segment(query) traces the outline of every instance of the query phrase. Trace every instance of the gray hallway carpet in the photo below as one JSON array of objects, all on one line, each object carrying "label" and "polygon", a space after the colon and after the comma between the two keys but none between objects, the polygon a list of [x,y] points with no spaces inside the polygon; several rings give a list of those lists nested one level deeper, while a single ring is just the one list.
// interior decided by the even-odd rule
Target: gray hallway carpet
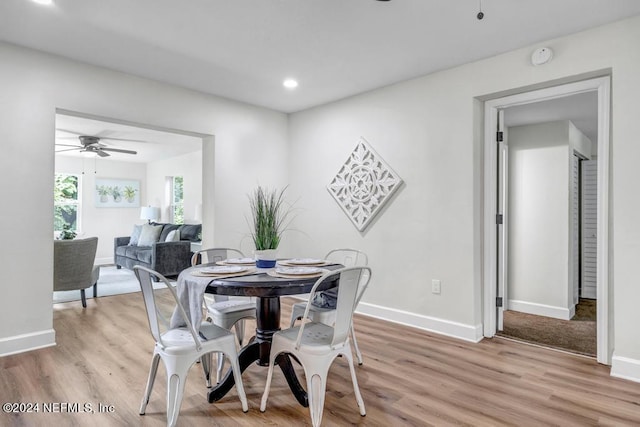
[{"label": "gray hallway carpet", "polygon": [[596,300],[581,300],[576,307],[576,315],[570,320],[563,320],[512,311],[504,311],[504,329],[499,335],[536,344],[595,357],[597,352],[596,329]]}]

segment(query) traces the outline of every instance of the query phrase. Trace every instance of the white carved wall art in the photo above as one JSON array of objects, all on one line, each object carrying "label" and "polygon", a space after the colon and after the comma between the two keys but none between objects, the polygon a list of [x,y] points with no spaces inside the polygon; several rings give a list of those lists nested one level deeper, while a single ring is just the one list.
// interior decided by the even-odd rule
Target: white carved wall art
[{"label": "white carved wall art", "polygon": [[401,186],[402,180],[380,156],[374,151],[365,138],[361,137],[353,151],[340,169],[327,188],[336,201],[351,220],[358,230],[363,231],[392,195]]}]

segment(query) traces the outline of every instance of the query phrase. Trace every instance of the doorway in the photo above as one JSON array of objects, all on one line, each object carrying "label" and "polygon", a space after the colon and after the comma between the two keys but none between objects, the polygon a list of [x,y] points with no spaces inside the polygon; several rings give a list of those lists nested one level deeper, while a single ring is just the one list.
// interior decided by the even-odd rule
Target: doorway
[{"label": "doorway", "polygon": [[[504,127],[505,114],[508,121],[511,113],[518,113],[553,102],[566,103],[573,99],[592,97],[597,112],[596,131],[589,137],[597,142],[597,147],[591,152],[583,147],[581,156],[586,159],[595,156],[598,170],[596,210],[597,248],[595,255],[597,271],[595,276],[597,316],[596,324],[597,358],[600,363],[609,364],[611,352],[608,330],[609,320],[608,300],[609,296],[608,278],[608,221],[609,77],[602,77],[485,101],[485,147],[484,168],[485,172],[484,225],[484,335],[490,338],[504,328],[505,311],[516,309],[531,314],[536,311],[540,314],[567,320],[574,316],[580,294],[581,271],[575,267],[581,253],[575,241],[581,233],[576,231],[577,221],[571,214],[571,194],[578,190],[570,189],[571,166],[576,164],[569,144],[563,147],[546,147],[530,157],[529,164],[509,165],[509,158],[514,159],[517,153],[508,151],[509,128]],[[558,199],[564,199],[564,213],[555,212],[548,203],[554,178],[550,164],[544,165],[553,149],[564,156],[553,160],[567,177],[564,188],[556,187]],[[523,283],[530,279],[545,282],[552,274],[561,275],[562,286],[548,282],[548,289],[536,292],[530,283]],[[553,258],[550,250],[545,251],[544,245],[557,236],[564,245],[560,259]],[[532,201],[523,196],[536,192],[542,197],[533,203],[544,210],[536,212],[531,210]],[[568,134],[576,128],[571,122],[557,121],[552,127],[558,129],[564,126]],[[532,262],[531,251],[536,244],[544,247],[535,253],[539,258],[536,263]],[[540,300],[540,295],[555,293],[553,304]],[[532,154],[520,149],[519,162],[523,162],[524,154]],[[535,239],[529,241],[525,239],[527,232]],[[546,230],[548,239],[539,239]],[[531,188],[524,192],[523,182]],[[532,175],[528,178],[522,175],[527,171]],[[532,166],[537,161],[540,169]],[[509,200],[510,194],[517,202]],[[517,282],[521,288],[512,287]],[[511,185],[519,188],[508,190]],[[516,254],[515,247],[522,251]]]},{"label": "doorway", "polygon": [[[580,190],[585,187],[580,173],[583,162],[595,162],[597,151],[597,93],[593,91],[504,109],[504,162],[500,164],[505,173],[498,173],[504,180],[505,191],[500,193],[504,207],[503,234],[509,238],[504,241],[506,270],[505,283],[507,299],[503,302],[503,322],[498,327],[498,335],[595,357],[597,346],[596,340],[595,279],[595,256],[590,256],[596,245],[589,245],[587,252],[581,246],[581,226],[596,218],[589,203],[587,210],[580,205],[584,198]],[[595,226],[588,235],[595,234]]]},{"label": "doorway", "polygon": [[[213,169],[213,156],[205,157],[205,151],[213,149],[213,136],[149,125],[61,109],[57,109],[54,168],[56,173],[77,175],[80,182],[78,221],[82,227],[76,229],[80,237],[96,236],[99,240],[95,264],[107,265],[113,263],[113,240],[115,236],[129,235],[134,224],[141,222],[141,206],[158,206],[162,214],[160,221],[168,219],[169,203],[165,196],[165,180],[168,175],[185,175],[184,204],[183,219],[189,223],[203,223],[203,202],[206,195],[201,189],[212,184],[213,175],[203,172],[207,168]],[[134,202],[126,202],[124,197],[119,200],[123,202],[105,206],[97,202],[98,181],[115,179],[135,183]],[[95,144],[103,153],[87,149],[82,142],[84,135],[96,138]],[[120,185],[121,190],[127,189]]]}]

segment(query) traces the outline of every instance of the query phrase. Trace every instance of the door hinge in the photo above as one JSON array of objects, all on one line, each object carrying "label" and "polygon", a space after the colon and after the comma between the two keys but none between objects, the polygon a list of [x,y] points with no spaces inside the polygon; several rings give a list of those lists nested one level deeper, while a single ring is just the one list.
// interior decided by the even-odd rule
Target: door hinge
[{"label": "door hinge", "polygon": [[503,131],[498,131],[497,134],[497,142],[503,142],[504,135]]},{"label": "door hinge", "polygon": [[503,224],[503,214],[496,214],[496,224],[499,225]]},{"label": "door hinge", "polygon": [[496,307],[503,307],[503,298],[501,297],[496,297]]}]

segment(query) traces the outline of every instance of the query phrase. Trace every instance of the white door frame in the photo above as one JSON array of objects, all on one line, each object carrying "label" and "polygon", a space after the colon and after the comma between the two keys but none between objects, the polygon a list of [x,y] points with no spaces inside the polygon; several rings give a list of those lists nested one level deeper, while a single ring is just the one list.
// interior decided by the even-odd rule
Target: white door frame
[{"label": "white door frame", "polygon": [[496,294],[498,256],[497,251],[497,226],[496,221],[497,189],[496,126],[499,110],[514,106],[558,98],[586,92],[598,91],[598,144],[597,159],[598,175],[597,230],[597,361],[607,365],[611,363],[612,346],[609,337],[609,328],[612,314],[609,309],[610,292],[609,277],[610,254],[609,249],[609,203],[610,101],[610,77],[606,76],[522,93],[486,101],[484,109],[484,192],[483,223],[483,331],[484,337],[494,337],[497,327]]},{"label": "white door frame", "polygon": [[[501,242],[497,246],[497,259],[506,260],[508,255],[508,235],[510,216],[509,218],[508,207],[509,183],[507,178],[509,173],[508,154],[508,133],[504,125],[504,110],[497,110],[497,132],[502,132],[503,136],[502,140],[496,142],[497,174],[497,197],[496,212],[501,214],[501,225],[497,229],[497,242]],[[502,302],[497,311],[497,330],[501,331],[504,327],[504,313],[508,308],[508,303],[509,299],[507,282],[508,276],[508,262],[503,262],[498,265],[496,280],[497,287],[496,292],[496,297],[501,298]]]}]

